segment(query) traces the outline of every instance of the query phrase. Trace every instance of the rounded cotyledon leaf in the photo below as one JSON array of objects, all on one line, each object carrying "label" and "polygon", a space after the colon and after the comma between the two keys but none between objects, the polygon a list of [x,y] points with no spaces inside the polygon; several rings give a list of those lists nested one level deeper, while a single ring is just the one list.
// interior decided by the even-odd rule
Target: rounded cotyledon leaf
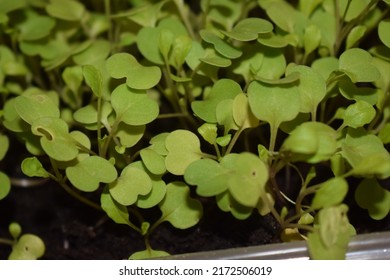
[{"label": "rounded cotyledon leaf", "polygon": [[188,184],[197,186],[196,190],[197,194],[205,197],[209,197],[217,195],[227,190],[228,188],[228,184],[229,175],[232,171],[224,167],[219,163],[211,159],[200,159],[190,164],[186,170],[185,169],[184,178]]},{"label": "rounded cotyledon leaf", "polygon": [[277,86],[262,83],[255,81],[250,84],[248,88],[248,98],[250,107],[253,114],[259,119],[267,122],[274,128],[278,128],[282,122],[293,120],[298,114],[300,110],[300,98],[298,88],[294,84],[282,85],[275,85]]},{"label": "rounded cotyledon leaf", "polygon": [[126,83],[130,88],[139,89],[148,89],[153,87],[160,81],[161,77],[161,72],[159,67],[155,66],[144,66],[138,63],[135,57],[127,53],[117,53],[108,58],[106,62],[107,69],[109,73],[112,77],[117,79],[126,78]]},{"label": "rounded cotyledon leaf", "polygon": [[162,215],[161,220],[166,221],[172,224],[175,228],[182,229],[186,229],[193,226],[198,223],[202,216],[203,212],[203,208],[201,203],[197,200],[190,197],[190,189],[185,183],[181,182],[172,182],[167,185],[166,194],[164,198],[159,205]]},{"label": "rounded cotyledon leaf", "polygon": [[273,29],[272,23],[264,19],[258,18],[247,18],[242,20],[235,25],[231,31],[222,31],[222,33],[231,38],[240,41],[251,41],[257,39],[259,34],[263,34],[271,32]]},{"label": "rounded cotyledon leaf", "polygon": [[216,51],[227,58],[234,59],[240,57],[242,53],[242,51],[238,50],[238,49],[231,45],[216,34],[213,32],[209,30],[200,30],[200,35],[204,41],[213,45]]},{"label": "rounded cotyledon leaf", "polygon": [[44,117],[52,117],[57,118],[61,115],[58,107],[49,95],[41,94],[33,94],[31,95],[24,95],[16,97],[14,102],[14,106],[17,112],[22,119],[31,125],[36,119]]},{"label": "rounded cotyledon leaf", "polygon": [[302,65],[296,65],[290,64],[286,70],[286,75],[293,74],[291,73],[297,72],[300,74],[299,79],[298,89],[300,94],[300,112],[307,113],[315,112],[318,105],[326,95],[326,83],[324,78],[315,70],[310,67]]},{"label": "rounded cotyledon leaf", "polygon": [[52,17],[68,21],[74,21],[81,20],[83,17],[85,12],[85,8],[83,4],[77,1],[71,0],[50,0],[50,2],[46,7],[46,12]]},{"label": "rounded cotyledon leaf", "polygon": [[328,180],[320,185],[320,189],[316,192],[313,198],[311,206],[314,209],[318,209],[332,206],[340,204],[344,199],[348,191],[348,183],[344,178],[340,177],[336,177]]},{"label": "rounded cotyledon leaf", "polygon": [[209,94],[204,100],[200,101],[194,101],[191,106],[195,114],[199,117],[207,122],[212,123],[217,123],[217,117],[216,110],[219,103],[224,100],[229,99],[234,99],[238,94],[242,92],[242,90],[239,84],[233,80],[227,79],[219,79],[213,86]]},{"label": "rounded cotyledon leaf", "polygon": [[0,200],[6,197],[9,193],[11,189],[11,182],[8,176],[4,173],[0,171],[0,187],[1,185],[0,192]]},{"label": "rounded cotyledon leaf", "polygon": [[380,22],[378,26],[378,32],[380,40],[389,48],[390,48],[390,20],[388,19]]},{"label": "rounded cotyledon leaf", "polygon": [[116,118],[120,120],[129,125],[143,125],[151,122],[157,117],[159,112],[159,108],[157,102],[149,97],[145,92],[136,90],[129,88],[126,84],[122,84],[117,87],[112,93],[111,98],[111,104],[117,115]]},{"label": "rounded cotyledon leaf", "polygon": [[113,221],[118,224],[123,224],[130,225],[129,219],[129,215],[127,207],[116,202],[112,197],[109,192],[108,186],[106,186],[103,191],[100,199],[102,208]]},{"label": "rounded cotyledon leaf", "polygon": [[358,48],[353,48],[346,51],[340,55],[339,62],[339,69],[347,74],[348,76],[354,83],[359,82],[372,82],[378,80],[380,77],[380,73],[378,69],[372,64],[372,57],[370,53],[362,49]]},{"label": "rounded cotyledon leaf", "polygon": [[109,185],[109,189],[110,193],[114,200],[123,205],[128,206],[134,204],[137,200],[139,195],[147,195],[152,189],[152,182],[150,178],[146,172],[138,168],[129,165],[122,170],[120,177]]},{"label": "rounded cotyledon leaf", "polygon": [[35,260],[43,256],[45,252],[45,245],[41,238],[35,235],[31,234],[23,234],[12,247],[12,251],[8,258],[10,260]]},{"label": "rounded cotyledon leaf", "polygon": [[202,158],[202,153],[200,149],[200,142],[197,136],[193,133],[189,131],[185,130],[176,130],[169,134],[166,138],[165,145],[168,153],[165,159],[165,163],[167,170],[173,174],[178,175],[183,175],[188,165],[197,160]]},{"label": "rounded cotyledon leaf", "polygon": [[390,211],[390,191],[380,186],[376,179],[372,178],[367,178],[362,181],[358,186],[355,193],[355,199],[359,206],[363,208],[363,209],[367,209],[371,218],[376,220],[380,220],[386,217]]},{"label": "rounded cotyledon leaf", "polygon": [[358,100],[357,102],[348,106],[344,112],[344,121],[343,126],[349,126],[353,128],[363,127],[366,124],[370,123],[374,118],[376,114],[376,111],[373,106],[368,103],[367,102]]},{"label": "rounded cotyledon leaf", "polygon": [[69,128],[66,122],[60,118],[45,117],[35,120],[32,124],[31,129],[34,135],[40,136],[40,143],[43,149],[48,156],[56,160],[61,161],[69,161],[74,159],[78,155],[79,151],[75,140],[70,136],[69,132]]},{"label": "rounded cotyledon leaf", "polygon": [[82,191],[89,192],[95,191],[99,186],[100,183],[110,183],[114,181],[117,177],[117,172],[114,166],[107,160],[98,156],[91,156],[84,159],[75,165],[71,166],[66,169],[66,174],[70,182],[78,189]]}]

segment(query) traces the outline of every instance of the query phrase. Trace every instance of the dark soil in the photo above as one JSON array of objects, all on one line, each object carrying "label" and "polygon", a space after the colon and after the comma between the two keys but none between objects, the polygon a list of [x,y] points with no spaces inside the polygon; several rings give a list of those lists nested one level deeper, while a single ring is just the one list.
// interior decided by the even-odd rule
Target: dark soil
[{"label": "dark soil", "polygon": [[[88,207],[72,198],[53,182],[43,186],[26,189],[15,187],[7,198],[0,202],[0,237],[9,237],[7,230],[9,222],[16,221],[21,224],[24,233],[32,233],[41,237],[46,245],[45,259],[127,259],[132,253],[144,249],[143,240],[138,233],[127,226],[116,224],[110,220],[106,219],[103,213]],[[157,250],[164,250],[173,254],[257,245],[278,242],[279,229],[277,224],[271,216],[262,217],[258,215],[252,215],[248,220],[239,221],[232,217],[230,213],[225,213],[206,203],[204,218],[198,225],[186,230],[177,230],[168,223],[161,224],[153,233],[151,239],[152,247]],[[6,259],[10,251],[10,246],[0,245],[0,259]]]}]

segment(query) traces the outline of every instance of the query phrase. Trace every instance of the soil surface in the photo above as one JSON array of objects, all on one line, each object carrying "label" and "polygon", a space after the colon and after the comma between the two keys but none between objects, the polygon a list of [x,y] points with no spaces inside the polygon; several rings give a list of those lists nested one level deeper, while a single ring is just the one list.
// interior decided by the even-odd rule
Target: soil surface
[{"label": "soil surface", "polygon": [[[104,213],[95,210],[75,200],[54,183],[49,183],[43,186],[26,189],[14,187],[9,196],[0,202],[0,237],[9,237],[7,230],[9,222],[16,221],[22,226],[24,233],[32,233],[38,235],[44,240],[46,247],[45,259],[127,259],[132,253],[144,249],[144,243],[139,234],[127,226],[117,224],[105,218]],[[278,225],[271,216],[253,215],[245,221],[238,221],[228,213],[224,213],[211,204],[206,204],[204,217],[198,225],[186,230],[177,230],[168,223],[161,224],[153,233],[151,239],[151,244],[154,249],[166,251],[173,254],[239,247],[279,242],[279,229]],[[10,251],[10,246],[0,245],[0,259],[6,259]]]},{"label": "soil surface", "polygon": [[[116,224],[110,220],[106,219],[103,213],[93,209],[75,200],[54,183],[50,182],[45,185],[28,189],[14,187],[8,197],[0,202],[0,237],[9,237],[7,230],[9,222],[16,221],[21,224],[24,233],[35,233],[43,239],[47,248],[43,259],[127,259],[132,253],[144,249],[143,239],[137,233],[127,226]],[[161,224],[152,235],[151,240],[152,247],[157,250],[163,250],[175,254],[229,248],[241,247],[279,242],[280,228],[271,216],[262,217],[256,214],[244,221],[239,221],[232,217],[230,213],[225,213],[216,208],[213,203],[206,203],[204,209],[204,217],[198,225],[186,230],[177,230],[168,223]],[[352,205],[350,212],[350,219],[359,233],[374,231],[390,230],[390,216],[380,221],[374,221],[368,217],[366,211]],[[0,245],[0,259],[6,259],[10,251],[10,246]]]}]

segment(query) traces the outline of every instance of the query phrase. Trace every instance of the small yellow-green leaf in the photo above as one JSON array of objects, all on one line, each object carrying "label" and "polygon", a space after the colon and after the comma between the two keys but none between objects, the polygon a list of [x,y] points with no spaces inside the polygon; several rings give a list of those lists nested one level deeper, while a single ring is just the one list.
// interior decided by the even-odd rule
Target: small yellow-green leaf
[{"label": "small yellow-green leaf", "polygon": [[122,205],[128,206],[133,204],[136,202],[139,195],[147,195],[152,189],[152,182],[150,178],[146,172],[130,165],[122,170],[120,177],[109,185],[109,189],[110,193],[114,200]]},{"label": "small yellow-green leaf", "polygon": [[390,211],[390,192],[379,185],[376,179],[372,178],[367,178],[362,181],[358,186],[355,193],[355,199],[359,206],[363,208],[363,209],[367,209],[369,214],[371,218],[376,220],[380,220],[386,217]]},{"label": "small yellow-green leaf", "polygon": [[100,198],[102,208],[113,221],[118,224],[124,224],[129,225],[129,214],[126,206],[124,206],[120,204],[113,200],[109,192],[109,190],[107,186],[106,186],[103,191],[101,195],[101,200]]},{"label": "small yellow-green leaf", "polygon": [[0,134],[0,161],[4,158],[8,150],[9,146],[9,139],[6,135],[2,134]]},{"label": "small yellow-green leaf", "polygon": [[11,189],[11,182],[8,176],[4,173],[0,171],[0,187],[1,185],[0,192],[0,200],[6,197],[9,193]]},{"label": "small yellow-green leaf", "polygon": [[364,35],[367,29],[367,27],[363,25],[357,25],[351,30],[347,37],[346,44],[346,49],[349,49],[355,46],[358,42]]},{"label": "small yellow-green leaf", "polygon": [[161,72],[159,67],[155,66],[144,66],[139,63],[133,55],[126,53],[117,53],[108,58],[106,62],[107,69],[111,76],[112,77],[117,79],[126,78],[126,83],[130,88],[137,89],[148,89],[153,87],[160,81],[161,77]]},{"label": "small yellow-green leaf", "polygon": [[250,108],[247,96],[244,94],[240,94],[235,97],[235,98],[233,102],[233,115],[235,123],[242,129],[253,127],[256,127],[259,123],[258,119],[255,117]]},{"label": "small yellow-green leaf", "polygon": [[240,57],[242,53],[241,51],[237,49],[226,41],[213,32],[209,30],[200,30],[200,35],[204,41],[213,45],[216,51],[222,55],[227,58],[234,59]]},{"label": "small yellow-green leaf", "polygon": [[344,199],[348,191],[348,183],[344,178],[340,177],[336,177],[330,179],[325,182],[320,184],[320,189],[316,192],[312,201],[311,207],[314,209],[318,209],[332,206],[340,204]]},{"label": "small yellow-green leaf", "polygon": [[180,229],[184,229],[189,228],[197,224],[201,218],[203,213],[203,208],[201,203],[197,200],[190,197],[190,191],[189,187],[185,184],[181,182],[174,182],[167,185],[166,195],[162,202],[159,205],[162,215],[161,220],[166,221],[170,223],[176,228]]},{"label": "small yellow-green leaf", "polygon": [[203,138],[205,140],[212,145],[215,144],[217,136],[217,125],[215,124],[205,123],[197,129],[199,133]]},{"label": "small yellow-green leaf", "polygon": [[196,101],[192,102],[191,106],[195,114],[199,117],[207,122],[212,123],[217,123],[216,109],[219,103],[224,100],[229,99],[234,99],[238,94],[242,92],[242,90],[239,84],[233,80],[227,79],[219,79],[213,86],[209,94],[204,100],[200,101]]},{"label": "small yellow-green leaf", "polygon": [[141,150],[140,153],[141,158],[143,162],[147,168],[152,174],[159,175],[163,175],[166,171],[165,161],[164,157],[158,154],[157,152],[150,148],[146,148]]},{"label": "small yellow-green leaf", "polygon": [[159,108],[157,102],[149,97],[144,91],[135,90],[130,88],[125,84],[121,84],[112,92],[111,99],[111,104],[117,115],[116,118],[120,120],[129,125],[143,125],[151,122],[157,117],[159,112]]},{"label": "small yellow-green leaf", "polygon": [[46,10],[49,15],[55,18],[57,18],[68,21],[74,21],[81,20],[83,17],[85,12],[85,8],[83,4],[77,1],[71,0],[50,0],[50,4],[46,5]]},{"label": "small yellow-green leaf", "polygon": [[353,127],[351,128],[356,128],[364,126],[366,124],[370,123],[373,119],[375,117],[376,113],[375,109],[371,105],[364,101],[357,101],[357,102],[347,107],[344,113],[344,121],[343,125]]},{"label": "small yellow-green leaf", "polygon": [[82,74],[88,86],[91,88],[93,93],[98,97],[100,97],[102,93],[102,89],[103,83],[101,72],[95,67],[92,65],[84,65],[82,68]]},{"label": "small yellow-green leaf", "polygon": [[197,136],[193,133],[187,130],[176,130],[169,134],[166,139],[165,144],[168,153],[165,160],[165,164],[168,171],[176,175],[183,175],[188,165],[202,157],[202,153],[200,149],[200,142]]},{"label": "small yellow-green leaf", "polygon": [[47,178],[49,177],[49,173],[45,170],[38,158],[34,157],[28,157],[23,160],[21,166],[22,172],[26,175],[30,177],[38,177]]},{"label": "small yellow-green leaf", "polygon": [[366,51],[362,49],[358,48],[353,48],[346,51],[340,55],[339,62],[339,69],[345,72],[350,78],[354,83],[359,82],[372,82],[378,80],[380,77],[380,73],[376,67],[372,63],[372,56]]},{"label": "small yellow-green leaf", "polygon": [[388,19],[380,22],[378,26],[378,32],[380,40],[389,48],[390,48],[390,20]]},{"label": "small yellow-green leaf", "polygon": [[264,19],[260,18],[245,18],[236,24],[231,31],[223,31],[223,35],[224,34],[229,37],[239,41],[249,41],[256,40],[259,34],[270,33],[273,29],[273,25],[268,21]]},{"label": "small yellow-green leaf", "polygon": [[12,251],[8,258],[10,260],[35,260],[43,256],[45,252],[45,245],[41,238],[35,235],[31,234],[23,234],[12,247]]},{"label": "small yellow-green leaf", "polygon": [[114,181],[117,177],[117,172],[114,166],[107,160],[103,158],[96,156],[90,156],[78,163],[74,166],[71,166],[66,169],[66,174],[71,183],[77,188],[82,191],[89,192],[95,191],[99,186],[100,183],[110,183]]},{"label": "small yellow-green leaf", "polygon": [[310,25],[305,28],[304,39],[304,43],[305,55],[307,55],[313,52],[319,45],[321,41],[321,32],[319,28],[315,25]]}]

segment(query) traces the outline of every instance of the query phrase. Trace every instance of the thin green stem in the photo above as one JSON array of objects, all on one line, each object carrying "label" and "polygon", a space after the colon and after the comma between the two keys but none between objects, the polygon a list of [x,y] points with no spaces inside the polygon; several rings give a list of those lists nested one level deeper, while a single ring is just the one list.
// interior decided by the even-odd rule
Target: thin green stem
[{"label": "thin green stem", "polygon": [[233,136],[233,137],[229,144],[225,153],[225,155],[229,154],[232,150],[238,139],[240,135],[244,129],[240,128],[241,129],[237,130]]},{"label": "thin green stem", "polygon": [[111,44],[112,47],[113,45],[113,33],[112,28],[111,13],[111,9],[110,0],[104,0],[105,12],[105,17],[107,21],[108,29],[108,39]]},{"label": "thin green stem", "polygon": [[180,16],[191,38],[194,40],[196,39],[195,33],[193,29],[193,25],[189,20],[189,16],[187,12],[186,14],[185,7],[183,0],[174,0],[174,2],[176,6]]}]

